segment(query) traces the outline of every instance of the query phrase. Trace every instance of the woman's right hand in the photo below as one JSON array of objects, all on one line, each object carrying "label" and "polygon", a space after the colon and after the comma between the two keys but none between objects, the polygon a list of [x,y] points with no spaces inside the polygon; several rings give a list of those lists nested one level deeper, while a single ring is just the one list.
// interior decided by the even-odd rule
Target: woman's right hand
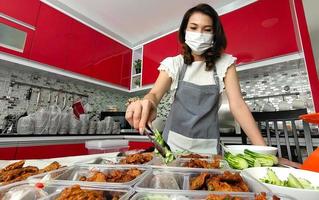
[{"label": "woman's right hand", "polygon": [[140,132],[140,134],[143,134],[144,132],[145,127],[146,123],[151,123],[156,117],[157,111],[155,106],[151,101],[147,99],[142,99],[144,100],[138,100],[133,102],[128,105],[125,116],[126,119],[132,127]]}]

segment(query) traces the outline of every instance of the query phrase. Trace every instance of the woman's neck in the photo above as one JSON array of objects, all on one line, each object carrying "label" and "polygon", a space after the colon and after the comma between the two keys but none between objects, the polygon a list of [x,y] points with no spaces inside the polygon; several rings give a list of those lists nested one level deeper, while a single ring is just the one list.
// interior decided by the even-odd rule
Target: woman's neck
[{"label": "woman's neck", "polygon": [[204,57],[203,57],[200,55],[198,55],[192,54],[193,58],[194,56],[194,61],[204,61],[205,60]]}]

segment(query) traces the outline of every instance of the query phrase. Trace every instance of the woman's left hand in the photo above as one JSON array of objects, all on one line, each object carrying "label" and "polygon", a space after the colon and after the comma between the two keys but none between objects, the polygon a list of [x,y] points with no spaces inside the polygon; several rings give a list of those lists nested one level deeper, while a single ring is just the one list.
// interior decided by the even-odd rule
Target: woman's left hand
[{"label": "woman's left hand", "polygon": [[284,158],[278,158],[279,164],[284,165],[286,165],[291,167],[298,168],[298,170],[301,166],[301,164],[296,162],[294,162]]}]

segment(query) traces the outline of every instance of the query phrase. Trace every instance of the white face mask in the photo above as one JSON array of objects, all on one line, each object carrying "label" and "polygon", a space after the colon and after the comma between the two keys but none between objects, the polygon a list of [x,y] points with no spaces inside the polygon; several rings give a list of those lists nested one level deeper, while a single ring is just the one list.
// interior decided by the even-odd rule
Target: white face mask
[{"label": "white face mask", "polygon": [[202,33],[196,32],[186,31],[185,39],[185,43],[191,48],[193,53],[197,55],[201,55],[202,54],[209,48],[213,46],[213,34],[211,33]]}]

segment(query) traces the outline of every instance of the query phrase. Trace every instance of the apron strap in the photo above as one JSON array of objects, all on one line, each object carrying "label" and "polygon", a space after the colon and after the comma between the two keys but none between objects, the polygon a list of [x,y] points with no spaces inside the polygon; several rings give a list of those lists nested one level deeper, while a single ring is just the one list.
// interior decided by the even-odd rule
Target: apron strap
[{"label": "apron strap", "polygon": [[184,63],[182,67],[181,71],[179,75],[178,81],[182,81],[185,75],[187,67],[188,66]]},{"label": "apron strap", "polygon": [[[182,67],[181,71],[179,75],[178,81],[182,81],[183,80],[187,69],[187,65],[184,63]],[[219,78],[217,74],[217,71],[215,66],[213,69],[213,77],[215,81],[215,84],[219,87],[220,87]]]}]

